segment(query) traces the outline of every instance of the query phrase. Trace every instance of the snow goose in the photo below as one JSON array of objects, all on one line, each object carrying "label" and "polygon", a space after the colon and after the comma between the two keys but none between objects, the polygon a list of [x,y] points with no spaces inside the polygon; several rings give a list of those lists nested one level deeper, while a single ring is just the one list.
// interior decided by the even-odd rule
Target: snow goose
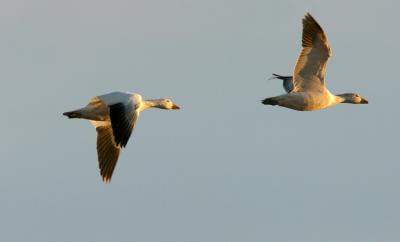
[{"label": "snow goose", "polygon": [[97,96],[92,98],[86,107],[72,111],[62,113],[69,118],[79,118],[89,120],[96,129],[97,133],[97,150],[100,173],[104,182],[108,183],[110,181],[119,156],[120,150],[126,146],[141,111],[150,108],[157,108],[169,110],[180,108],[169,99],[159,99],[143,100],[141,95],[135,93],[115,92]]},{"label": "snow goose", "polygon": [[310,111],[327,108],[341,103],[364,104],[369,103],[366,99],[355,93],[349,93],[334,95],[327,89],[324,82],[326,71],[326,65],[331,54],[331,49],[327,38],[323,30],[311,15],[308,12],[303,19],[302,46],[303,47],[296,63],[293,74],[293,89],[290,93],[265,99],[261,102],[266,105],[276,105],[300,111]]}]

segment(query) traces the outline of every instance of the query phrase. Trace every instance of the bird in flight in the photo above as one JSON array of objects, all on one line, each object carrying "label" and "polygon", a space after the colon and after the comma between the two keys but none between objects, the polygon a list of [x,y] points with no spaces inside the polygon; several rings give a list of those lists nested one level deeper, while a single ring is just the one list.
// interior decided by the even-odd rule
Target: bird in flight
[{"label": "bird in flight", "polygon": [[[285,88],[288,93],[282,95],[263,99],[262,103],[266,105],[276,105],[300,111],[310,111],[322,109],[334,106],[340,103],[367,104],[368,102],[365,98],[355,93],[349,93],[334,95],[326,88],[325,83],[326,66],[331,54],[331,48],[327,37],[323,30],[313,17],[308,12],[303,19],[302,45],[302,49],[296,63],[293,74],[293,88],[290,92]],[[278,79],[283,79],[278,77]]]},{"label": "bird in flight", "polygon": [[174,109],[181,109],[169,99],[157,99],[143,100],[141,95],[135,93],[117,92],[112,92],[107,94],[98,96],[92,98],[86,107],[72,111],[62,113],[69,118],[77,118],[89,120],[96,129],[97,133],[97,151],[100,173],[104,182],[106,183],[110,182],[115,167],[121,150],[126,146],[141,112],[149,108],[157,108],[169,110]]}]

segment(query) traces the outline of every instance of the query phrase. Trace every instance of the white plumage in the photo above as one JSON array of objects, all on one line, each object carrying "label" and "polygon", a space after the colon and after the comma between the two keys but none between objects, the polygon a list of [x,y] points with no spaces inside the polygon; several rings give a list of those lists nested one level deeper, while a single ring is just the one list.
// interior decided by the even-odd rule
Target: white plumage
[{"label": "white plumage", "polygon": [[169,99],[161,99],[143,100],[141,95],[135,93],[117,92],[113,92],[107,94],[94,97],[91,99],[88,105],[80,109],[63,113],[66,116],[70,118],[79,118],[88,119],[96,129],[97,133],[97,149],[100,172],[104,182],[109,182],[111,178],[119,156],[120,150],[126,146],[141,111],[149,108],[174,109],[180,108]]},{"label": "white plumage", "polygon": [[261,102],[266,105],[277,105],[301,111],[311,111],[330,107],[340,103],[366,104],[368,101],[359,95],[354,93],[350,93],[334,95],[326,88],[325,83],[326,66],[331,54],[331,48],[328,40],[323,30],[311,15],[307,13],[303,20],[302,49],[296,63],[293,73],[293,89],[284,87],[290,93],[265,99]]}]

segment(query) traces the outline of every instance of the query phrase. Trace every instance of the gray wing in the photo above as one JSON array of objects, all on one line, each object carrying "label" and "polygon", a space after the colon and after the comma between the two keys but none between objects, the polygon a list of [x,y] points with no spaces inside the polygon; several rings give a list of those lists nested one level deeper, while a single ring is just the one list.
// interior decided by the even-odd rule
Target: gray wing
[{"label": "gray wing", "polygon": [[268,79],[279,79],[283,81],[283,86],[284,90],[288,93],[292,92],[294,87],[293,82],[293,77],[291,76],[284,76],[273,73],[271,78]]},{"label": "gray wing", "polygon": [[114,141],[113,131],[109,122],[103,122],[91,121],[96,126],[97,136],[97,150],[98,158],[100,173],[102,177],[103,181],[107,183],[111,181],[111,178],[118,159],[121,147],[116,145]]},{"label": "gray wing", "polygon": [[117,103],[109,106],[109,114],[111,122],[112,129],[116,145],[118,146],[125,147],[130,137],[135,125],[139,115],[138,104],[133,104],[131,101],[127,104],[121,103]]},{"label": "gray wing", "polygon": [[311,15],[308,12],[303,19],[302,48],[300,55],[297,60],[293,73],[294,83],[294,92],[309,91],[320,91],[325,89],[324,81],[326,72],[326,65],[331,54],[331,49],[327,38],[323,30]]}]

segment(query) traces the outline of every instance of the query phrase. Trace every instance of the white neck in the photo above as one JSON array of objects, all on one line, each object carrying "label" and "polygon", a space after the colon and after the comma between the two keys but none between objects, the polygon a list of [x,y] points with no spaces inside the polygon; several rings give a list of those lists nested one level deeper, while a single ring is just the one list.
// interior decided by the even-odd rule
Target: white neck
[{"label": "white neck", "polygon": [[340,103],[342,103],[345,99],[343,97],[339,96],[333,94],[328,91],[329,98],[329,102],[328,107],[334,106]]},{"label": "white neck", "polygon": [[336,104],[343,103],[346,99],[340,96],[336,96],[335,94],[335,102]]},{"label": "white neck", "polygon": [[160,104],[161,100],[159,99],[148,99],[150,100],[145,100],[141,103],[143,103],[141,110],[146,110],[144,109],[152,108],[157,107],[155,108],[160,108]]}]

